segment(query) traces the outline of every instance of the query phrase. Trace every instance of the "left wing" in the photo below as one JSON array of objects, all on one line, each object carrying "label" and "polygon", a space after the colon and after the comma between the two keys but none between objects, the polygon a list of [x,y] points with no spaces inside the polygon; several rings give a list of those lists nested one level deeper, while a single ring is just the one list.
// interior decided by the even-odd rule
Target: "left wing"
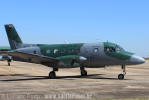
[{"label": "left wing", "polygon": [[2,54],[8,55],[13,57],[14,58],[18,59],[18,58],[23,60],[27,62],[35,63],[40,64],[56,64],[60,61],[59,60],[54,58],[40,55],[35,54],[31,54],[18,51],[10,51],[6,52],[0,52]]}]

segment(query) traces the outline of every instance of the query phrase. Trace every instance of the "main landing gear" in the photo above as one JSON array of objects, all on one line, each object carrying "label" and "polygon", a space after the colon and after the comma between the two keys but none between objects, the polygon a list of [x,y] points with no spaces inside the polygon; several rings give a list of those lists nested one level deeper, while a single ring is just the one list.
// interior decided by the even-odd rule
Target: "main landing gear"
[{"label": "main landing gear", "polygon": [[82,76],[87,76],[87,72],[84,67],[80,67],[81,75]]},{"label": "main landing gear", "polygon": [[[54,70],[49,73],[49,77],[47,78],[54,79],[56,78],[56,74],[55,71],[58,71],[58,68],[54,68],[52,69]],[[81,76],[87,76],[87,72],[84,67],[80,67]]]},{"label": "main landing gear", "polygon": [[119,80],[123,80],[126,74],[126,66],[125,65],[121,65],[123,66],[121,67],[123,71],[123,74],[119,74],[118,77]]},{"label": "main landing gear", "polygon": [[55,71],[58,71],[58,68],[53,68],[53,72],[52,70],[49,74],[49,78],[51,79],[55,79],[56,78],[56,74]]},{"label": "main landing gear", "polygon": [[7,62],[8,62],[8,66],[10,66],[11,60],[12,59],[8,59]]}]

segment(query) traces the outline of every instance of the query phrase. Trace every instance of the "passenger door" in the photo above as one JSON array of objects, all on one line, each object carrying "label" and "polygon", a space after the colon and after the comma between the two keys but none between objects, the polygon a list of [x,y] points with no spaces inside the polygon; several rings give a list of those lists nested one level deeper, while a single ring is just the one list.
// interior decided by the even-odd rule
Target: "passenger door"
[{"label": "passenger door", "polygon": [[92,52],[90,58],[90,64],[93,65],[97,62],[98,57],[100,53],[100,48],[97,46],[93,46],[91,52]]}]

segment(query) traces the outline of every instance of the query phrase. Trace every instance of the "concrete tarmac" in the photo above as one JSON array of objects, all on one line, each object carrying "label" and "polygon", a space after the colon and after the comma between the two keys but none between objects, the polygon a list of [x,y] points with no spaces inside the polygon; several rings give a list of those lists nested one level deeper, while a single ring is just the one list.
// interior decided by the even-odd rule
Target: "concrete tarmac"
[{"label": "concrete tarmac", "polygon": [[58,72],[56,72],[57,76],[57,79],[48,79],[47,76],[48,74],[52,69],[42,65],[20,62],[12,62],[10,67],[7,66],[7,62],[1,60],[0,65],[0,100],[53,100],[64,99],[62,100],[69,99],[73,100],[78,99],[85,99],[83,100],[90,99],[105,99],[109,98],[113,99],[128,98],[148,98],[149,96],[149,62],[148,60],[145,64],[133,66],[127,66],[127,73],[125,77],[125,80],[118,80],[117,77],[118,74],[122,73],[121,67],[120,66],[116,66],[103,68],[85,68],[88,72],[88,76],[86,77],[80,77],[80,72],[79,68],[65,69],[61,69],[60,68]]}]

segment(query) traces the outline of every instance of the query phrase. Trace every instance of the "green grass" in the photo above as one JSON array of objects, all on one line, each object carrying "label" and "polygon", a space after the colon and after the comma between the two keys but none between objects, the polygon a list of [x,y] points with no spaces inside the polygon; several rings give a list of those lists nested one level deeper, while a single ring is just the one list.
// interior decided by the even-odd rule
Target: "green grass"
[{"label": "green grass", "polygon": [[0,49],[10,49],[10,47],[2,46],[0,46]]}]

